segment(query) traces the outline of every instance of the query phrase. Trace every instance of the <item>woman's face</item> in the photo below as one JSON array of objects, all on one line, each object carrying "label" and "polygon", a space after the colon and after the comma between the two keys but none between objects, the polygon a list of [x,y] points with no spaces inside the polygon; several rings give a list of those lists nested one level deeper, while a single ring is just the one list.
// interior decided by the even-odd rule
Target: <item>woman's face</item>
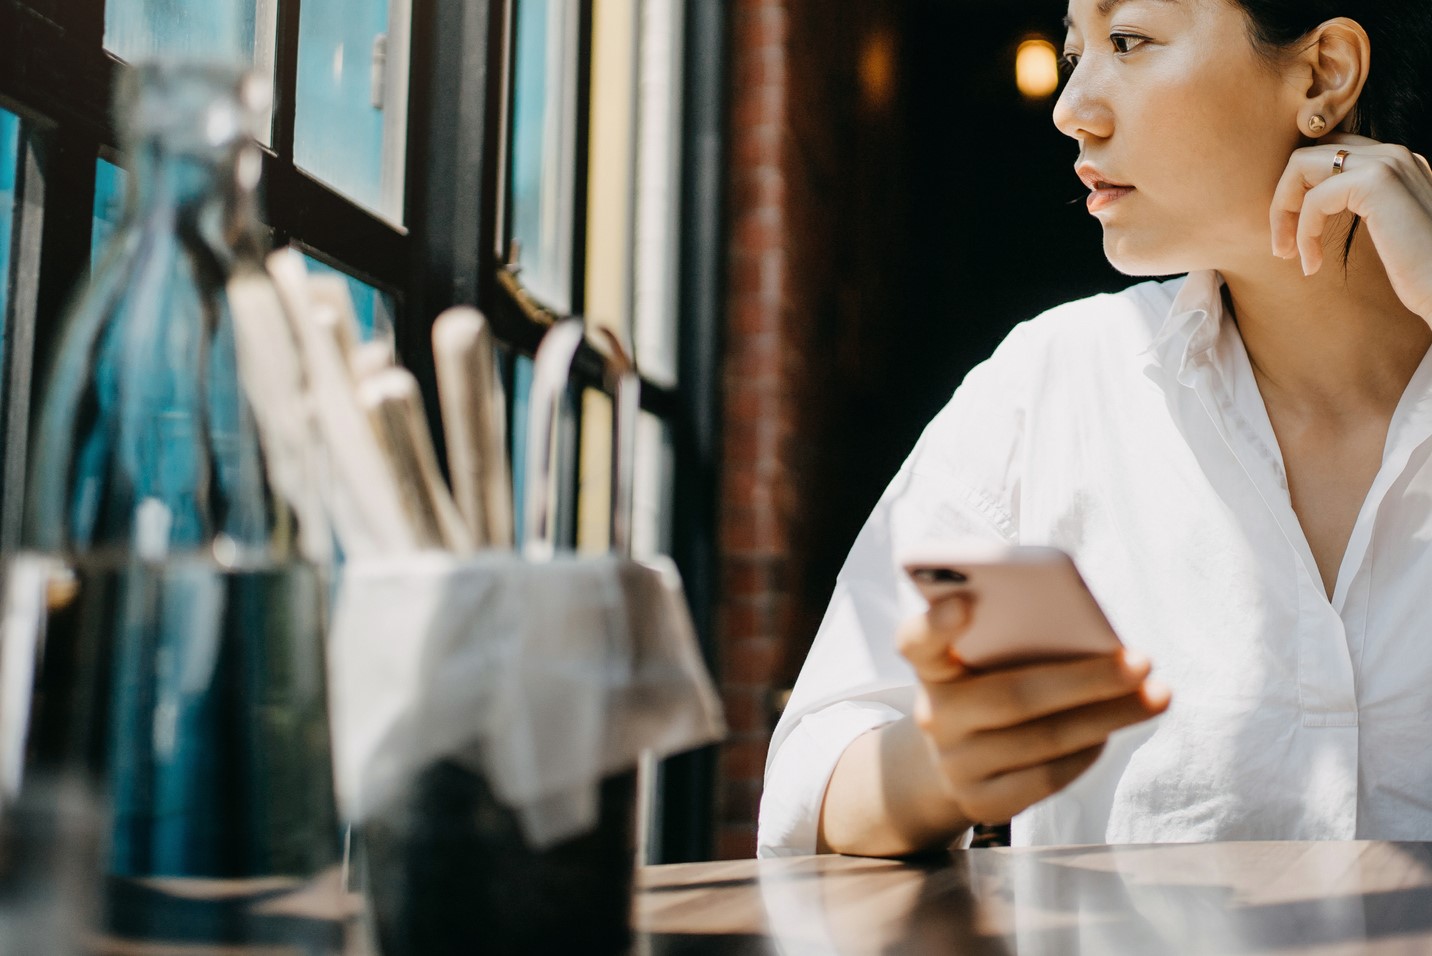
[{"label": "woman's face", "polygon": [[1244,12],[1227,0],[1071,0],[1065,52],[1078,62],[1054,110],[1055,125],[1079,143],[1079,173],[1091,189],[1090,210],[1103,224],[1106,255],[1113,266],[1128,275],[1167,275],[1203,269],[1233,269],[1257,256],[1272,262],[1269,210],[1275,188],[1292,152],[1302,144],[1299,108],[1305,94],[1260,59],[1252,44]]}]

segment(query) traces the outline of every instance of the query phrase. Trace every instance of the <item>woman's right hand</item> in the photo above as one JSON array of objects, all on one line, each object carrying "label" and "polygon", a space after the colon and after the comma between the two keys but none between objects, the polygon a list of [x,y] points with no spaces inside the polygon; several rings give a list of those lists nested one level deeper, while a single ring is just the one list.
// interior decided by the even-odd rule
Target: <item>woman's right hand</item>
[{"label": "woman's right hand", "polygon": [[963,667],[952,649],[970,621],[970,608],[965,598],[951,597],[936,603],[927,613],[907,621],[898,634],[900,650],[914,668],[919,681],[913,719],[923,738],[941,786],[966,820],[987,824],[1005,823],[1022,810],[1066,787],[1095,761],[1112,732],[1146,720],[1167,710],[1171,695],[1168,686],[1149,678],[1150,661],[1133,652],[975,672]]}]

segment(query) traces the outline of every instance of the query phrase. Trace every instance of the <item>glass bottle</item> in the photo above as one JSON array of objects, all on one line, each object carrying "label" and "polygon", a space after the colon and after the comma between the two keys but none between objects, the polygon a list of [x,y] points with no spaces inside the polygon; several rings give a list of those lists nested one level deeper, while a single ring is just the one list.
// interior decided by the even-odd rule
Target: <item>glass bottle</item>
[{"label": "glass bottle", "polygon": [[[9,562],[4,660],[0,662],[0,709],[29,713],[22,732],[0,726],[0,765],[18,766],[9,803],[0,787],[0,952],[65,952],[139,945],[301,944],[303,953],[340,950],[339,900],[315,891],[315,884],[337,891],[341,841],[334,803],[323,651],[324,593],[320,570],[297,554],[292,513],[271,487],[254,416],[241,386],[239,363],[263,358],[238,352],[226,286],[237,273],[263,274],[255,194],[262,161],[250,137],[254,118],[266,115],[266,89],[237,69],[191,61],[155,61],[126,70],[117,114],[131,171],[125,216],[92,280],[67,314],[39,407],[27,494],[24,558]],[[25,563],[38,556],[52,563],[40,614],[13,613]],[[275,900],[290,892],[318,909],[301,918]]]}]

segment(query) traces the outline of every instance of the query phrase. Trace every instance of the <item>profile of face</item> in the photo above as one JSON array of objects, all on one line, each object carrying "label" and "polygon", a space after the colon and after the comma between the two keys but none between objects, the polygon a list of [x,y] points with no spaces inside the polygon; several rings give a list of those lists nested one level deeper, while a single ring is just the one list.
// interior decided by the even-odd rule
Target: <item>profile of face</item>
[{"label": "profile of face", "polygon": [[[1230,270],[1259,256],[1269,259],[1269,211],[1276,185],[1294,150],[1304,143],[1299,124],[1308,84],[1270,65],[1253,45],[1245,13],[1229,0],[1070,0],[1065,53],[1075,67],[1053,113],[1056,127],[1079,143],[1078,172],[1092,190],[1089,208],[1103,225],[1105,253],[1113,267],[1130,276],[1168,275],[1204,269]],[[1133,187],[1128,189],[1093,188],[1097,185]]]}]

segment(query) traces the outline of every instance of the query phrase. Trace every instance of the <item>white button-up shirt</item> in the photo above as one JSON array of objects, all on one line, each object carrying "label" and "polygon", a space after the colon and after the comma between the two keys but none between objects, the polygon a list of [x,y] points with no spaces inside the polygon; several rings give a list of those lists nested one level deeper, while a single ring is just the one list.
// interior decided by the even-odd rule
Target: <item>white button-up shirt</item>
[{"label": "white button-up shirt", "polygon": [[1392,418],[1381,467],[1361,508],[1330,600],[1292,505],[1280,452],[1237,327],[1224,313],[1219,275],[1209,272],[1071,303],[1017,327],[989,360],[974,370],[928,428],[863,528],[839,576],[832,602],[771,744],[759,825],[763,856],[814,853],[819,807],[837,758],[858,735],[910,712],[914,677],[893,644],[897,626],[925,608],[896,561],[914,543],[975,535],[1012,544],[1051,545],[1069,551],[1118,634],[1153,660],[1156,675],[1174,689],[1172,707],[1161,718],[1117,733],[1093,767],[1066,789],[1015,817],[1012,836],[1016,845],[1256,839],[1432,839],[1432,392],[1432,360],[1424,357]]}]

